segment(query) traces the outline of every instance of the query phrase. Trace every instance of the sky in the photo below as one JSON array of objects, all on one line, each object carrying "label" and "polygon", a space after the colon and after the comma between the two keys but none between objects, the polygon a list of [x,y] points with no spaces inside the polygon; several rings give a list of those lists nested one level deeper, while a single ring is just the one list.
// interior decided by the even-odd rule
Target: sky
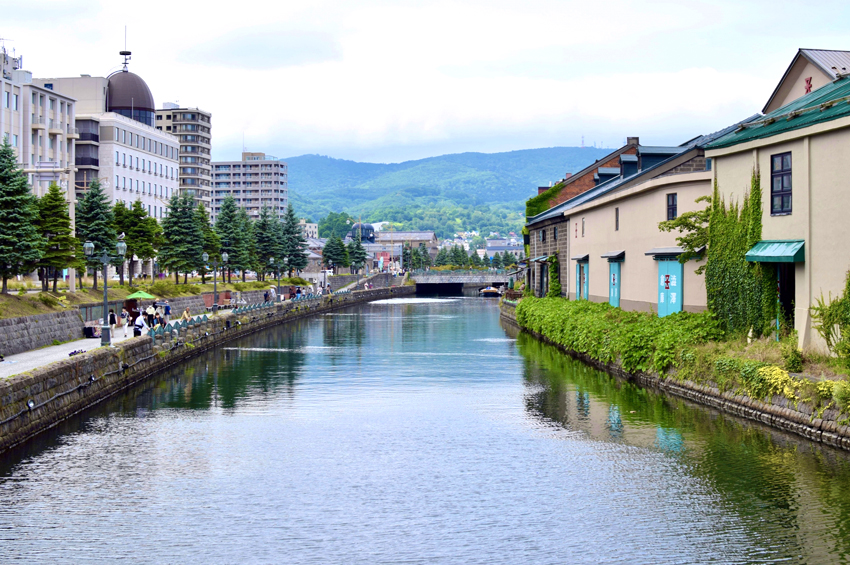
[{"label": "sky", "polygon": [[213,160],[238,159],[242,148],[283,157],[312,153],[366,162],[395,162],[464,151],[496,152],[542,147],[588,145],[617,148],[631,135],[648,145],[675,144],[717,130],[760,111],[799,48],[850,49],[850,2],[726,1],[480,1],[291,1],[287,0],[100,2],[93,0],[0,0],[0,35],[7,50],[24,56],[24,67],[36,77],[104,76],[119,69],[127,26],[127,48],[133,52],[130,70],[146,80],[158,106],[170,101],[212,112]]}]

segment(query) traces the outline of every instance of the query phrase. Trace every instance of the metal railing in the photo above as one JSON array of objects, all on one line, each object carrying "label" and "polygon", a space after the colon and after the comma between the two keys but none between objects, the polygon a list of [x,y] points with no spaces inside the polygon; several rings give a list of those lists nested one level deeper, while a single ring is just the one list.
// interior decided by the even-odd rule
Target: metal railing
[{"label": "metal railing", "polygon": [[505,269],[496,269],[488,268],[476,269],[464,269],[442,270],[433,269],[429,270],[420,269],[409,272],[413,278],[418,275],[423,276],[447,276],[470,275],[486,276],[487,275],[506,275],[509,271]]}]

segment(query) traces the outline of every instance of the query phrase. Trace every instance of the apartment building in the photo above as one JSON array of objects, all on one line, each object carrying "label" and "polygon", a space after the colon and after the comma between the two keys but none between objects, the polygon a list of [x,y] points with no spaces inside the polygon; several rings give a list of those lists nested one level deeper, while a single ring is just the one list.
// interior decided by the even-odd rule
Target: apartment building
[{"label": "apartment building", "polygon": [[244,208],[252,219],[257,219],[263,206],[268,206],[279,219],[283,219],[288,203],[288,173],[287,164],[270,155],[254,152],[243,152],[241,161],[228,161],[212,162],[213,186],[211,217],[214,222],[220,212],[222,202],[229,195],[235,199],[237,206]]},{"label": "apartment building", "polygon": [[155,127],[155,103],[150,89],[141,77],[128,71],[126,59],[123,68],[107,77],[95,77],[85,74],[78,77],[45,78],[32,80],[34,86],[51,93],[59,93],[76,101],[73,108],[75,125],[73,132],[79,143],[73,160],[75,171],[74,183],[78,200],[97,178],[113,201],[122,201],[129,205],[139,199],[151,215],[158,219],[165,216],[168,198],[178,190],[178,163],[179,141],[172,133],[160,131]]},{"label": "apartment building", "polygon": [[299,225],[305,237],[310,238],[318,238],[318,223],[309,223],[303,218],[299,220]]},{"label": "apartment building", "polygon": [[163,108],[156,111],[156,129],[176,136],[179,141],[179,163],[178,182],[180,191],[189,194],[198,202],[209,208],[211,203],[211,114],[196,108],[183,108],[176,104],[168,102],[163,104]]},{"label": "apartment building", "polygon": [[0,48],[0,66],[2,70],[2,107],[0,111],[0,131],[16,150],[18,161],[26,173],[36,195],[42,196],[51,182],[57,182],[66,186],[75,164],[75,145],[78,135],[75,125],[75,99],[34,82],[31,73],[22,69],[22,57],[10,57],[4,48]]}]

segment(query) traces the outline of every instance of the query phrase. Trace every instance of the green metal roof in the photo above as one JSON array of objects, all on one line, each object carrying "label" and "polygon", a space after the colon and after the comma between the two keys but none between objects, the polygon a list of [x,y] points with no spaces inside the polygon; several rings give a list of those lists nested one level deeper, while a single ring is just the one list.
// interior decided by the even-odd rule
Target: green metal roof
[{"label": "green metal roof", "polygon": [[767,240],[760,241],[751,249],[745,255],[747,261],[754,262],[804,262],[804,240]]},{"label": "green metal roof", "polygon": [[850,78],[842,77],[830,84],[820,88],[766,115],[762,118],[742,125],[736,130],[707,145],[706,149],[724,148],[749,141],[766,138],[783,133],[830,121],[850,115]]}]

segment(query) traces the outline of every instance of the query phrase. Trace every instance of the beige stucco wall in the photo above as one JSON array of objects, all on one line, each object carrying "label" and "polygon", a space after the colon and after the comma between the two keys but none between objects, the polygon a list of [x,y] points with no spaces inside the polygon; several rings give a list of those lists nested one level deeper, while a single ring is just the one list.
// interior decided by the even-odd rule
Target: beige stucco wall
[{"label": "beige stucco wall", "polygon": [[782,83],[780,85],[774,98],[765,109],[767,114],[801,97],[805,94],[805,78],[812,77],[812,91],[832,82],[832,79],[820,69],[801,56],[795,62]]},{"label": "beige stucco wall", "polygon": [[[792,140],[785,136],[777,136],[745,145],[736,151],[735,147],[708,153],[712,157],[720,191],[727,199],[732,196],[739,201],[749,183],[753,164],[757,163],[762,174],[763,206],[763,239],[801,239],[805,241],[805,262],[797,264],[795,270],[795,323],[801,347],[811,346],[822,349],[826,346],[812,327],[810,308],[820,296],[837,296],[843,292],[846,274],[850,266],[850,247],[846,246],[850,233],[846,211],[850,202],[844,165],[850,158],[850,127],[829,130],[819,126],[799,131]],[[792,214],[783,216],[770,216],[770,173],[771,155],[792,152]]]},{"label": "beige stucco wall", "polygon": [[[614,195],[594,201],[593,205],[575,209],[570,214],[570,258],[588,254],[589,292],[591,301],[608,302],[609,282],[609,262],[600,255],[613,251],[626,250],[625,258],[621,267],[621,308],[633,310],[657,311],[658,266],[656,260],[644,254],[652,248],[676,246],[676,233],[661,232],[658,228],[659,222],[666,220],[666,196],[670,193],[677,193],[678,213],[695,210],[706,205],[694,202],[697,197],[711,194],[711,172],[703,172],[668,176],[652,180]],[[701,312],[706,306],[705,278],[694,273],[700,263],[690,261],[683,269],[684,283],[682,287],[684,310]],[[571,285],[571,297],[575,298],[575,283],[576,261],[570,260],[568,275]],[[620,230],[615,230],[615,208],[620,208]],[[584,238],[581,233],[582,217],[585,223]]]}]

